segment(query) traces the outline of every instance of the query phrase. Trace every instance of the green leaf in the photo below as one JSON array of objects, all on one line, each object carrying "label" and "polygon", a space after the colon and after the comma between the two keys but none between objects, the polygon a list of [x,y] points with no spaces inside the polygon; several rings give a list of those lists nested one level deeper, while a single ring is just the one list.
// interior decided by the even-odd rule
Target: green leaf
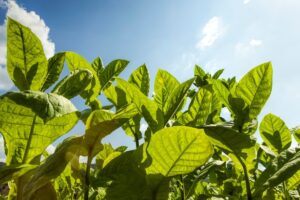
[{"label": "green leaf", "polygon": [[177,120],[182,124],[192,126],[197,126],[204,125],[206,122],[208,117],[211,112],[212,102],[212,94],[211,90],[207,87],[204,87],[200,88],[195,96],[192,100],[187,111],[188,112],[183,113],[179,119]]},{"label": "green leaf", "polygon": [[151,194],[147,185],[146,176],[145,170],[140,165],[141,158],[139,158],[137,151],[130,151],[124,153],[116,158],[106,165],[104,169],[100,171],[98,175],[95,183],[95,187],[104,189],[105,193],[103,198],[111,200],[142,200],[149,200],[153,199]]},{"label": "green leaf", "polygon": [[214,151],[212,146],[207,137],[202,129],[197,129],[189,127],[179,126],[175,126],[177,127],[165,128],[155,133],[152,137],[148,146],[147,151],[152,161],[150,166],[146,168],[147,174],[160,174],[164,176],[169,177],[182,174],[186,174],[191,172],[202,165],[205,164],[212,155]]},{"label": "green leaf", "polygon": [[205,74],[206,75],[205,71],[200,67],[201,66],[195,65],[194,72],[194,76],[199,76],[200,78],[204,78]]},{"label": "green leaf", "polygon": [[244,100],[249,109],[249,119],[251,120],[256,118],[265,104],[271,93],[272,87],[272,64],[269,62],[260,65],[256,67],[247,73],[239,82],[236,87],[235,92],[236,97],[241,98]]},{"label": "green leaf", "polygon": [[299,170],[291,176],[287,181],[287,189],[289,190],[296,189],[300,184],[300,170]]},{"label": "green leaf", "polygon": [[41,155],[48,145],[62,135],[67,133],[77,122],[79,118],[79,114],[71,102],[63,97],[53,94],[48,94],[40,92],[27,91],[25,92],[11,92],[6,94],[0,98],[0,131],[4,136],[8,151],[6,163],[9,164],[28,163],[36,157]]},{"label": "green leaf", "polygon": [[164,124],[164,120],[162,111],[159,109],[156,103],[152,101],[147,97],[136,87],[134,85],[127,82],[121,79],[117,79],[117,86],[121,89],[123,90],[126,95],[126,99],[127,98],[134,104],[135,104],[140,114],[142,114],[151,129],[153,133],[162,128],[163,128]]},{"label": "green leaf", "polygon": [[180,84],[178,80],[168,72],[164,70],[160,69],[159,69],[156,75],[154,86],[154,94],[155,92],[154,100],[158,105],[161,110],[164,110],[165,105],[169,97],[172,93]]},{"label": "green leaf", "polygon": [[7,67],[8,73],[11,79],[20,90],[39,90],[42,86],[46,77],[47,69],[47,60],[44,54],[43,48],[41,43],[37,36],[28,28],[22,25],[16,21],[8,17],[7,28]]},{"label": "green leaf", "polygon": [[47,89],[58,80],[63,68],[65,59],[65,53],[63,52],[56,54],[48,60],[47,74],[41,90],[41,91],[45,91]]},{"label": "green leaf", "polygon": [[217,71],[212,77],[214,79],[218,79],[224,71],[224,69],[221,69]]},{"label": "green leaf", "polygon": [[288,128],[282,119],[270,113],[264,117],[260,125],[260,134],[263,140],[274,152],[279,153],[286,149],[290,147],[292,141],[291,134]]},{"label": "green leaf", "polygon": [[37,166],[38,165],[22,164],[24,165],[17,164],[13,164],[15,165],[5,166],[0,167],[0,185],[9,181],[15,179],[19,177],[36,168]]},{"label": "green leaf", "polygon": [[76,96],[86,89],[86,88],[90,83],[93,79],[93,75],[89,70],[83,69],[81,70],[74,70],[71,74],[67,76],[57,84],[55,88],[53,89],[52,93],[56,93],[56,94],[64,96],[66,98],[70,99]]},{"label": "green leaf", "polygon": [[230,92],[222,82],[218,80],[209,80],[211,81],[213,86],[213,90],[216,94],[220,100],[228,109],[231,113],[234,113],[229,101],[229,96],[231,95]]},{"label": "green leaf", "polygon": [[95,106],[93,103],[98,100],[96,99],[100,92],[100,83],[98,78],[97,73],[89,63],[80,55],[74,52],[66,52],[66,58],[70,71],[73,71],[77,69],[86,69],[90,71],[93,75],[93,78],[89,85],[86,87],[85,91],[82,92],[81,95],[86,101],[86,104],[90,106]]},{"label": "green leaf", "polygon": [[149,73],[145,64],[136,69],[130,76],[128,80],[128,82],[133,84],[137,86],[141,91],[143,94],[147,96],[149,92],[150,86],[150,82]]},{"label": "green leaf", "polygon": [[300,141],[300,127],[296,126],[298,127],[294,127],[296,128],[291,129],[291,133],[292,133],[295,139],[298,143],[299,145]]},{"label": "green leaf", "polygon": [[124,60],[118,59],[120,60],[115,60],[109,63],[104,69],[101,73],[99,78],[101,85],[101,90],[105,90],[106,88],[110,86],[111,83],[114,79],[116,77],[125,69],[129,62],[130,61]]},{"label": "green leaf", "polygon": [[252,137],[245,134],[240,133],[230,127],[227,127],[223,125],[207,125],[204,130],[206,134],[209,138],[212,143],[213,144],[220,148],[224,150],[240,157],[240,156],[245,158],[248,156],[242,151],[247,151],[247,149],[253,148],[255,144],[255,140],[251,138]]},{"label": "green leaf", "polygon": [[188,80],[176,87],[169,96],[165,104],[163,112],[164,112],[164,116],[165,124],[167,124],[170,119],[174,116],[176,115],[176,113],[182,109],[182,107],[189,89],[194,80],[195,79],[191,79],[189,80]]},{"label": "green leaf", "polygon": [[103,69],[104,70],[102,61],[100,57],[97,57],[92,63],[91,65],[95,72],[97,72],[97,76],[99,79],[101,72],[102,74]]},{"label": "green leaf", "polygon": [[299,149],[289,149],[280,153],[277,157],[273,159],[269,166],[262,173],[259,177],[255,183],[254,192],[255,196],[260,194],[267,188],[275,187],[276,186],[281,183],[290,178],[299,170],[300,170],[300,153]]},{"label": "green leaf", "polygon": [[64,170],[67,165],[72,159],[76,159],[80,155],[87,155],[87,147],[85,146],[84,137],[71,137],[63,141],[56,149],[55,153],[49,156],[43,164],[38,167],[35,173],[25,186],[23,190],[23,194],[24,198],[29,198],[40,188],[41,188],[60,175]]},{"label": "green leaf", "polygon": [[113,113],[109,111],[103,110],[96,110],[91,113],[87,120],[86,124],[86,128],[85,137],[87,144],[90,148],[92,148],[103,138],[118,128],[124,123],[137,114],[138,114],[138,112],[135,106],[136,105],[131,104],[129,105],[123,109],[119,110],[117,113]]}]

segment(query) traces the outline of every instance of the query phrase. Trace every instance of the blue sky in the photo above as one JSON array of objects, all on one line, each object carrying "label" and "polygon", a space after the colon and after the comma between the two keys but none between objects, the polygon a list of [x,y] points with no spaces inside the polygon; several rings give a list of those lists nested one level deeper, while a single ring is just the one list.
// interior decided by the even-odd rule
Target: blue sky
[{"label": "blue sky", "polygon": [[[223,77],[237,76],[239,78],[253,67],[263,62],[272,61],[274,69],[273,91],[267,104],[260,115],[260,119],[266,114],[270,112],[281,117],[290,128],[300,124],[300,88],[300,39],[300,0],[213,0],[209,1],[189,0],[185,1],[177,0],[126,0],[116,0],[112,1],[102,0],[77,1],[39,0],[6,1],[0,0],[0,92],[3,93],[11,88],[11,83],[8,79],[5,67],[5,16],[8,15],[20,21],[31,28],[41,39],[48,57],[55,52],[69,50],[74,51],[84,56],[87,60],[91,61],[99,55],[105,63],[117,58],[127,59],[131,62],[126,70],[120,77],[127,78],[132,70],[144,63],[149,67],[152,83],[159,67],[168,70],[182,81],[192,77],[194,64],[198,64],[208,71],[213,72],[220,68],[226,68]],[[133,140],[125,135],[119,129],[105,140],[116,146],[123,145],[134,146]],[[81,123],[70,134],[83,133],[84,129]],[[82,102],[78,98],[74,102],[79,109],[83,109]],[[0,140],[0,157],[4,155],[1,146]]]}]

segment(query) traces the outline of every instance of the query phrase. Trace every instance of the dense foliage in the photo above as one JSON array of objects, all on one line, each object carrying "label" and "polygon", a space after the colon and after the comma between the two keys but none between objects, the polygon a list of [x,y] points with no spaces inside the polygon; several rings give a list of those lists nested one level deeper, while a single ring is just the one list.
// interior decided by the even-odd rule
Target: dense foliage
[{"label": "dense foliage", "polygon": [[[266,115],[259,124],[257,118],[271,93],[272,87],[272,65],[268,62],[255,67],[237,82],[235,78],[221,79],[222,69],[212,75],[195,65],[194,77],[182,83],[167,71],[159,70],[155,76],[153,96],[149,97],[150,79],[146,65],[142,65],[132,72],[127,81],[116,77],[126,68],[128,60],[115,60],[106,65],[97,57],[91,64],[81,56],[73,52],[61,52],[46,60],[40,40],[30,30],[12,19],[7,18],[7,72],[19,91],[8,92],[0,97],[0,132],[4,138],[6,158],[6,164],[0,167],[0,184],[8,183],[9,191],[8,195],[3,194],[0,199],[16,199],[20,200],[33,199],[69,199],[148,200],[155,199],[160,200],[233,199],[299,199],[300,171],[300,149],[291,147],[292,135],[300,142],[300,128],[289,129],[279,117],[273,114]],[[102,139],[120,127],[135,141],[136,149],[128,151],[122,146],[115,149],[109,144],[101,144]],[[80,119],[85,125],[84,134],[65,139],[50,156],[46,151],[46,147],[73,128]],[[79,112],[70,100],[77,96],[83,98],[88,109]],[[66,61],[70,74],[60,79]],[[111,104],[103,106],[98,98],[102,94]],[[258,129],[263,142],[259,144],[254,136]],[[144,133],[140,131],[142,123],[148,123],[148,128]],[[230,117],[226,118],[222,117],[222,110],[230,111]],[[79,156],[87,156],[87,163],[79,163]]]}]

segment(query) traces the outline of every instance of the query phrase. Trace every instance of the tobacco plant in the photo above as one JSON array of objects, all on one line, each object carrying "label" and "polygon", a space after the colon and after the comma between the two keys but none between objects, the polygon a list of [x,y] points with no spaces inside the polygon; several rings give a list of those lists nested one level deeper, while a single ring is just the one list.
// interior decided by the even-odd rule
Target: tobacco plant
[{"label": "tobacco plant", "polygon": [[[130,62],[119,59],[104,65],[99,57],[91,63],[77,53],[68,51],[57,53],[49,59],[45,57],[40,40],[31,30],[12,19],[7,18],[7,70],[18,91],[10,91],[0,96],[0,132],[4,139],[6,158],[5,165],[0,167],[0,184],[8,183],[10,193],[1,195],[0,199],[79,199],[140,200],[155,199],[159,200],[234,199],[299,199],[300,171],[300,149],[291,146],[292,134],[299,143],[300,133],[298,126],[290,130],[281,118],[271,113],[265,116],[259,124],[257,118],[271,94],[272,86],[272,66],[270,62],[264,63],[253,68],[238,81],[233,77],[227,79],[221,78],[223,68],[212,75],[206,72],[199,66],[195,65],[194,76],[181,83],[170,73],[162,69],[158,70],[154,82],[154,94],[150,96],[150,76],[145,64],[134,70],[127,81],[117,77]],[[127,151],[125,145],[114,149],[110,144],[103,144],[102,139],[113,132],[120,127],[135,143],[136,149]],[[80,120],[86,125],[83,134],[65,139],[56,148],[55,152],[49,155],[46,151],[47,146],[72,129]],[[73,104],[71,99],[79,95],[85,102],[86,110],[79,111]],[[65,66],[71,72],[63,78],[59,78]],[[140,129],[143,123],[147,123],[147,129],[144,133]],[[231,115],[225,118],[222,113],[227,109]],[[80,163],[80,156],[86,157],[87,162]],[[259,134],[263,142],[258,144],[256,138]],[[107,100],[100,102],[99,95],[104,96]]]}]

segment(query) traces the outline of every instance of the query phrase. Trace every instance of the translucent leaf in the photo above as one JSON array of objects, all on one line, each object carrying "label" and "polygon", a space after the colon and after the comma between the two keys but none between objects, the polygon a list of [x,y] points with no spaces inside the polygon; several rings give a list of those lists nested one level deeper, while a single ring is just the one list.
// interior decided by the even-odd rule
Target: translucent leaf
[{"label": "translucent leaf", "polygon": [[149,74],[148,70],[145,64],[133,71],[128,80],[128,82],[133,84],[137,86],[141,91],[141,92],[147,96],[149,92],[150,85],[150,81]]},{"label": "translucent leaf", "polygon": [[11,79],[20,90],[37,90],[41,89],[43,83],[46,77],[47,69],[47,60],[44,54],[43,47],[40,41],[36,35],[28,28],[22,25],[16,21],[8,17],[7,30],[7,67],[8,73]]},{"label": "translucent leaf", "polygon": [[101,73],[99,78],[101,85],[101,90],[103,90],[110,86],[111,83],[114,79],[116,77],[125,69],[129,62],[130,61],[124,60],[118,59],[120,60],[115,60],[109,63],[104,69]]},{"label": "translucent leaf", "polygon": [[53,94],[48,94],[40,92],[27,91],[25,92],[10,92],[0,98],[0,131],[3,135],[5,139],[8,151],[6,163],[9,164],[28,163],[36,157],[41,155],[48,145],[62,135],[67,133],[77,122],[79,118],[79,114],[71,102],[63,97]]},{"label": "translucent leaf", "polygon": [[182,109],[182,107],[189,89],[194,80],[195,79],[191,79],[187,81],[186,81],[175,88],[169,96],[165,104],[163,112],[164,112],[164,116],[165,124],[174,116],[176,115],[176,113]]},{"label": "translucent leaf", "polygon": [[5,166],[0,167],[0,185],[9,181],[13,179],[15,179],[19,177],[36,168],[37,166],[38,165],[24,164],[23,165],[17,164],[13,164],[15,165]]},{"label": "translucent leaf", "polygon": [[53,89],[52,93],[56,93],[56,94],[64,96],[66,98],[70,99],[78,95],[83,91],[84,91],[93,79],[93,74],[88,70],[84,69],[81,70],[74,70],[71,74],[67,76],[57,84],[55,88]]},{"label": "translucent leaf", "polygon": [[260,134],[263,140],[274,152],[279,153],[286,149],[290,147],[292,141],[291,134],[288,128],[282,119],[270,113],[264,117],[260,125]]},{"label": "translucent leaf", "polygon": [[250,71],[241,79],[236,87],[235,92],[236,97],[241,98],[245,101],[246,104],[249,108],[249,118],[250,120],[256,118],[260,112],[269,97],[271,93],[272,87],[272,64],[269,62],[260,65],[254,68]]},{"label": "translucent leaf", "polygon": [[117,86],[124,91],[124,95],[125,93],[127,98],[134,104],[135,104],[140,114],[142,114],[146,121],[149,125],[153,133],[162,128],[163,128],[164,124],[163,115],[162,111],[159,109],[156,103],[152,101],[146,96],[136,87],[134,85],[127,82],[121,79],[117,79]]},{"label": "translucent leaf", "polygon": [[180,84],[178,80],[168,72],[164,70],[160,69],[159,69],[156,75],[154,86],[154,91],[155,95],[154,96],[154,100],[158,105],[161,110],[164,110],[165,105],[169,97],[172,93],[179,85]]},{"label": "translucent leaf", "polygon": [[205,164],[212,155],[214,151],[212,146],[208,138],[202,129],[197,129],[189,127],[177,126],[175,127],[165,128],[155,133],[152,137],[148,146],[147,151],[151,159],[151,164],[146,170],[148,174],[160,174],[167,177],[173,176],[181,174],[186,174],[191,172],[202,165]]},{"label": "translucent leaf", "polygon": [[192,100],[187,111],[188,112],[183,113],[179,119],[177,120],[182,124],[192,126],[198,126],[203,125],[205,124],[208,117],[211,112],[212,102],[212,92],[206,87],[202,87],[204,88],[200,88],[195,96]]},{"label": "translucent leaf", "polygon": [[58,80],[63,68],[65,59],[65,53],[63,52],[56,54],[48,60],[47,74],[41,90],[44,91],[47,89]]}]

